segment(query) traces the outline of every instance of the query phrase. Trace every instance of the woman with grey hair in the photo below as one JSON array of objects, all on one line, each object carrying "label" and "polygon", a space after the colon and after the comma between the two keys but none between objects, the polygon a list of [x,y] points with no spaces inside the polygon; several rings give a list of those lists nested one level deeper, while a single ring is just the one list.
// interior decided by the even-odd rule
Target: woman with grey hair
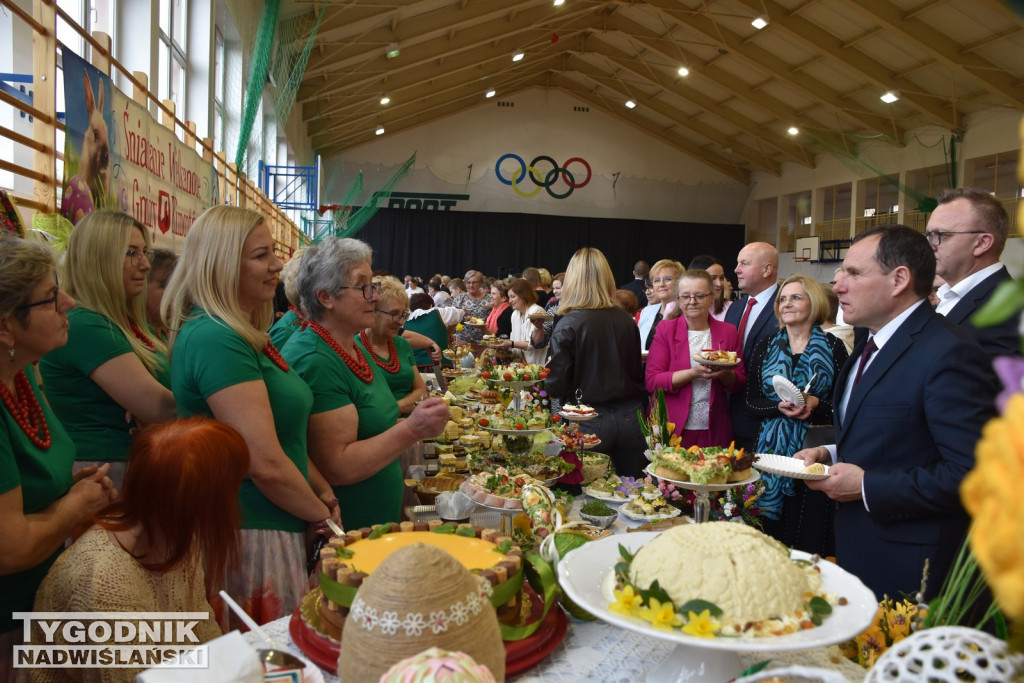
[{"label": "woman with grey hair", "polygon": [[[454,298],[452,305],[463,310],[466,318],[474,317],[484,321],[488,316],[492,303],[488,292],[489,288],[485,283],[485,278],[479,271],[470,270],[465,275],[466,292],[458,295]],[[456,336],[457,340],[463,343],[479,343],[483,335],[483,327],[466,325],[463,330],[459,331]]]},{"label": "woman with grey hair", "polygon": [[306,249],[296,281],[302,305],[309,317],[308,326],[292,335],[281,354],[309,385],[315,397],[308,428],[309,456],[331,484],[340,504],[343,525],[351,529],[399,520],[404,483],[398,456],[416,441],[441,434],[449,416],[447,405],[440,399],[428,399],[416,406],[406,420],[398,422],[400,410],[382,370],[376,367],[371,355],[355,343],[355,335],[373,324],[380,298],[380,285],[372,281],[371,248],[360,240],[329,238]]}]

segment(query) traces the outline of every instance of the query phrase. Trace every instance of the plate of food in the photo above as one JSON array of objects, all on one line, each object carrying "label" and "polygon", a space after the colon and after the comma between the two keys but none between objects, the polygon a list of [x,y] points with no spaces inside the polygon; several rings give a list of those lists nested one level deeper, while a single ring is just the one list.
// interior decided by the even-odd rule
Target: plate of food
[{"label": "plate of food", "polygon": [[635,522],[654,522],[681,516],[682,510],[672,505],[662,497],[652,500],[641,497],[637,497],[618,508],[619,515]]},{"label": "plate of food", "polygon": [[599,416],[595,409],[584,404],[564,404],[559,414],[566,419],[576,421],[589,421]]},{"label": "plate of food", "polygon": [[541,313],[534,313],[527,316],[529,320],[534,321],[545,321],[543,322],[552,321],[555,317],[545,312]]},{"label": "plate of food", "polygon": [[[693,648],[740,652],[803,650],[843,642],[871,625],[877,610],[877,598],[859,579],[834,564],[799,551],[787,551],[784,546],[756,529],[724,521],[704,524],[682,524],[664,532],[642,532],[599,539],[574,550],[557,564],[559,583],[573,601],[603,621],[633,631]],[[637,615],[638,609],[626,609],[615,593],[617,586],[616,565],[624,561],[623,550],[630,556],[625,568],[626,578],[641,590],[656,578],[677,610],[696,599],[713,604],[721,613],[707,622],[712,637],[699,637],[682,630],[678,622],[687,618],[685,613],[669,628],[659,628]],[[712,675],[709,680],[726,680],[728,676],[718,678]]]},{"label": "plate of food", "polygon": [[802,460],[791,457],[775,454],[756,454],[754,466],[759,470],[780,476],[806,480],[818,480],[827,478],[829,474],[829,467],[819,463],[809,466],[805,466]]},{"label": "plate of food", "polygon": [[704,349],[698,354],[693,355],[692,358],[695,362],[706,366],[726,368],[734,367],[740,363],[737,352],[720,350]]},{"label": "plate of food", "polygon": [[793,382],[781,375],[774,375],[772,378],[772,383],[775,390],[779,397],[783,400],[791,403],[796,406],[803,406],[805,403],[805,398],[803,393]]},{"label": "plate of food", "polygon": [[442,368],[442,375],[447,378],[454,378],[468,375],[474,372],[474,369],[468,368],[444,367],[446,368]]},{"label": "plate of food", "polygon": [[481,318],[472,316],[468,316],[463,319],[462,324],[467,325],[473,327],[483,327],[487,324],[485,320]]},{"label": "plate of food", "polygon": [[756,481],[759,475],[751,469],[754,459],[753,454],[747,454],[744,449],[735,449],[731,443],[729,447],[704,447],[692,446],[686,450],[680,447],[665,447],[652,453],[652,462],[646,469],[647,473],[659,479],[678,484],[689,484],[699,486],[718,486],[720,490]]}]

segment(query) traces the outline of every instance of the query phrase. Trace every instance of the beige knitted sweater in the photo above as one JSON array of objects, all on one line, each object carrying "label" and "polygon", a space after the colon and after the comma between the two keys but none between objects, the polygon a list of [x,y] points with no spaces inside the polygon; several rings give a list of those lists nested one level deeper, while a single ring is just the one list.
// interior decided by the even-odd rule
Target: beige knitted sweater
[{"label": "beige knitted sweater", "polygon": [[[205,595],[204,572],[197,556],[193,554],[178,566],[163,574],[152,573],[143,567],[123,549],[111,541],[105,529],[93,526],[60,556],[42,583],[36,596],[34,611],[64,612],[207,612],[211,618],[199,622],[192,631],[201,642],[206,642],[222,635]],[[142,669],[117,668],[45,669],[21,670],[23,680],[38,683],[77,681],[92,683],[131,682]],[[32,640],[35,644],[45,642],[38,622],[33,622]],[[56,632],[56,641],[63,643],[63,637],[59,628]]]}]

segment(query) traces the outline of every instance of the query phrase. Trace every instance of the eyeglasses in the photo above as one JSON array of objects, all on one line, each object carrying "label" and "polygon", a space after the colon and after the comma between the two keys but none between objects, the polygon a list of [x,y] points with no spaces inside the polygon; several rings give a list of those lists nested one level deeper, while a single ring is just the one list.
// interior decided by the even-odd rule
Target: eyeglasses
[{"label": "eyeglasses", "polygon": [[802,295],[797,295],[792,295],[788,297],[784,296],[780,296],[776,299],[780,305],[788,302],[797,303],[803,302],[806,298]]},{"label": "eyeglasses", "polygon": [[381,290],[381,283],[372,283],[371,284],[347,286],[341,286],[337,289],[341,290],[350,289],[361,290],[363,295],[364,299],[368,301],[372,299],[375,295],[379,295]]},{"label": "eyeglasses", "polygon": [[144,256],[148,262],[151,262],[154,254],[153,250],[149,248],[145,248],[140,251],[139,249],[131,248],[126,251],[126,257],[130,259],[133,266],[138,267],[139,265],[139,257]]},{"label": "eyeglasses", "polygon": [[375,311],[389,316],[396,322],[403,323],[409,318],[411,311],[407,310],[400,312],[390,312],[376,307]]},{"label": "eyeglasses", "polygon": [[926,231],[925,234],[927,240],[931,245],[936,247],[941,245],[943,239],[951,235],[966,234],[987,234],[988,231],[977,230],[969,231],[936,231]]},{"label": "eyeglasses", "polygon": [[661,276],[663,277],[653,279],[652,283],[656,285],[663,283],[667,284],[672,282],[675,279],[671,276]]},{"label": "eyeglasses", "polygon": [[703,293],[701,294],[680,294],[679,297],[680,300],[689,301],[695,301],[700,303],[712,295],[709,293]]},{"label": "eyeglasses", "polygon": [[17,306],[15,310],[23,310],[35,307],[49,304],[53,304],[56,311],[57,307],[57,304],[60,294],[59,280],[56,271],[54,271],[55,293],[53,297],[46,299]]},{"label": "eyeglasses", "polygon": [[468,285],[479,285],[483,282],[480,280],[469,280],[465,282]]}]

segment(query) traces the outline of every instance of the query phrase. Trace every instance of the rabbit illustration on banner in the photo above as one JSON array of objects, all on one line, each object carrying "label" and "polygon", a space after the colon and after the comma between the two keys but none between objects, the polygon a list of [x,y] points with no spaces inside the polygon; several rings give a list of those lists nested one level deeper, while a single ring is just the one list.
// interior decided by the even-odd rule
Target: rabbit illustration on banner
[{"label": "rabbit illustration on banner", "polygon": [[106,198],[110,187],[110,144],[107,124],[104,115],[104,90],[102,82],[97,83],[96,93],[94,97],[93,86],[87,72],[83,70],[84,98],[87,117],[87,127],[84,133],[79,157],[77,174],[68,179],[65,185],[61,212],[74,224],[83,216],[97,208],[104,208],[107,202]]}]

